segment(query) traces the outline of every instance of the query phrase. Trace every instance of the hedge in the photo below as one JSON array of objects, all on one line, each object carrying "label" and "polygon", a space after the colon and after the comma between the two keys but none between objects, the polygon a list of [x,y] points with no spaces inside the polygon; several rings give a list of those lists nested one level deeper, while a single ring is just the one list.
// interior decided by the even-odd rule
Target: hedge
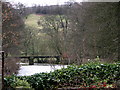
[{"label": "hedge", "polygon": [[18,79],[27,81],[30,85],[30,86],[36,90],[40,89],[42,90],[53,89],[63,87],[69,87],[67,86],[74,87],[79,86],[89,87],[94,84],[97,83],[101,83],[101,84],[105,83],[110,85],[120,80],[120,63],[107,64],[95,63],[91,63],[89,64],[84,64],[79,66],[75,65],[70,65],[66,68],[58,69],[60,70],[55,70],[54,72],[46,73],[39,73],[34,75],[28,76],[17,76],[13,75],[5,78],[5,86],[9,87],[13,87],[11,85],[11,83],[15,83],[14,78],[18,78]]}]

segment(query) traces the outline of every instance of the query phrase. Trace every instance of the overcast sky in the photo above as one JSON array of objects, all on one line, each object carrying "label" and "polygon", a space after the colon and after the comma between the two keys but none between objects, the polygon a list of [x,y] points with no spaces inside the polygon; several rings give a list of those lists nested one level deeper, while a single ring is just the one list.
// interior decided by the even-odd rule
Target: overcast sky
[{"label": "overcast sky", "polygon": [[120,1],[120,0],[7,0],[5,1],[9,1],[13,3],[17,3],[20,2],[26,5],[27,6],[33,6],[34,4],[41,5],[53,5],[60,4],[58,5],[63,4],[64,4],[64,2],[72,1],[83,2],[81,1],[94,2],[116,2]]},{"label": "overcast sky", "polygon": [[[12,2],[12,3],[16,3],[20,2],[28,6],[31,6],[35,4],[44,5],[53,5],[60,4],[64,4],[64,2],[72,1],[74,0],[6,0]],[[81,2],[84,0],[75,0],[73,1]]]}]

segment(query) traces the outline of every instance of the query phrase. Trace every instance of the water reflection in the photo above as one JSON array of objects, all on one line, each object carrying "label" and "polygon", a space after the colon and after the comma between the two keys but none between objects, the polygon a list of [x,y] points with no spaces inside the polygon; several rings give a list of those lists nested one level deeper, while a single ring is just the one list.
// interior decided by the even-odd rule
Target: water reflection
[{"label": "water reflection", "polygon": [[45,64],[41,64],[29,65],[26,63],[21,63],[21,66],[19,71],[18,72],[18,76],[27,76],[32,75],[36,73],[47,72],[53,71],[57,69],[65,68],[68,66],[66,65],[59,65]]}]

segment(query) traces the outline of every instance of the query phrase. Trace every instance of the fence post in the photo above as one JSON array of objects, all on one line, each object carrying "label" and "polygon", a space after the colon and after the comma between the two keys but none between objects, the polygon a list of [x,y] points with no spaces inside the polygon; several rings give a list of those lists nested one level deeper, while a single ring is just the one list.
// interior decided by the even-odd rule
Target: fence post
[{"label": "fence post", "polygon": [[0,52],[2,53],[2,90],[4,87],[4,51]]}]

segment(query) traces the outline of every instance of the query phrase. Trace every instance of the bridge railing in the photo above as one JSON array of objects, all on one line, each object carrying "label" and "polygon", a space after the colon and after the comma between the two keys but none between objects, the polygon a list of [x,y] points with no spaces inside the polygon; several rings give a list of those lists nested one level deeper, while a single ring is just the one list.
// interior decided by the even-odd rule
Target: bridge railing
[{"label": "bridge railing", "polygon": [[34,63],[34,59],[36,58],[40,59],[38,58],[43,58],[41,59],[46,58],[56,58],[57,59],[56,62],[59,62],[60,60],[60,56],[22,56],[18,57],[15,58],[27,59],[25,58],[27,58],[29,62],[29,65],[33,65]]}]

